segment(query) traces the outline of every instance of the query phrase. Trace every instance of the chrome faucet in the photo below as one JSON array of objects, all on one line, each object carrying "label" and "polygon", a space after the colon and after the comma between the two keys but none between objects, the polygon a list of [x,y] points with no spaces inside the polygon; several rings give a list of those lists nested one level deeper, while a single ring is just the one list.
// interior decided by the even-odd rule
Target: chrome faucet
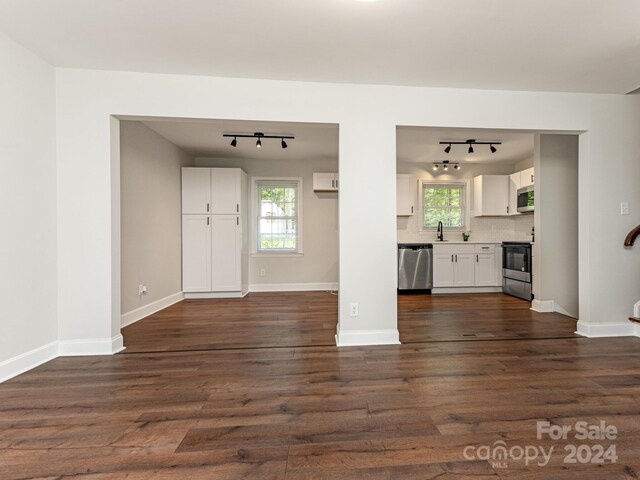
[{"label": "chrome faucet", "polygon": [[438,222],[437,231],[437,240],[440,241],[444,241],[443,234],[443,225],[442,221],[440,221]]}]

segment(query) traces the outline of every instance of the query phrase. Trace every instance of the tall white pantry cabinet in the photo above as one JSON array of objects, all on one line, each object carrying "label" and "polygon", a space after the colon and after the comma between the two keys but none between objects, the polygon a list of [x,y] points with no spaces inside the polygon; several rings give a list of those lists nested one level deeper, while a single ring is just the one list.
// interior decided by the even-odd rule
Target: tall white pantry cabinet
[{"label": "tall white pantry cabinet", "polygon": [[248,273],[247,174],[239,168],[214,168],[184,167],[182,172],[182,287],[186,298],[240,297],[248,292]]}]

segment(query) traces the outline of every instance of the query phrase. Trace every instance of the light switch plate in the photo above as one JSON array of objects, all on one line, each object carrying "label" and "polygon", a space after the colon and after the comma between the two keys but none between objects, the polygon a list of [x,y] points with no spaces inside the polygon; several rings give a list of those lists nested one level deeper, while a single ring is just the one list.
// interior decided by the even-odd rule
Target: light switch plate
[{"label": "light switch plate", "polygon": [[623,201],[620,205],[621,211],[621,215],[629,215],[629,204],[627,201]]}]

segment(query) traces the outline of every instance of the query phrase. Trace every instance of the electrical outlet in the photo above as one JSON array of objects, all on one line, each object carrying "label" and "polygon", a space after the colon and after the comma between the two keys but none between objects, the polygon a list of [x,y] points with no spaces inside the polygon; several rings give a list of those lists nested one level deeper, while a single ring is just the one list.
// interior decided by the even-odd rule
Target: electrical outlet
[{"label": "electrical outlet", "polygon": [[147,293],[147,286],[143,284],[139,284],[138,289],[138,294],[139,296],[146,295]]},{"label": "electrical outlet", "polygon": [[265,275],[266,277],[266,269],[262,268],[261,270],[260,268],[260,276],[264,277]]},{"label": "electrical outlet", "polygon": [[350,303],[350,315],[351,317],[355,317],[359,316],[359,304],[357,303]]}]

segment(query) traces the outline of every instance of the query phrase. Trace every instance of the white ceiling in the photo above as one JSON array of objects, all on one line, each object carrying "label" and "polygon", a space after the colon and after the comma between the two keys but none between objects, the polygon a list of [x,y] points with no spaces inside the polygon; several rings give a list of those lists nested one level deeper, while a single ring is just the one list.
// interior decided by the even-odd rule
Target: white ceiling
[{"label": "white ceiling", "polygon": [[[147,126],[194,157],[237,158],[272,160],[315,160],[319,159],[334,160],[338,158],[338,126],[334,124],[325,124],[247,121],[217,120],[139,119]],[[264,139],[262,148],[256,148],[256,140],[249,138],[238,138],[236,148],[230,146],[231,138],[223,137],[223,133],[243,133],[250,134],[260,131],[266,135],[280,135],[295,136],[294,140],[287,140],[288,148],[281,149],[280,139]]]},{"label": "white ceiling", "polygon": [[[402,162],[429,163],[447,160],[453,162],[487,164],[504,163],[513,164],[533,157],[534,141],[534,135],[530,133],[521,133],[512,131],[494,130],[430,128],[422,127],[397,127],[397,159]],[[445,145],[440,145],[439,141],[464,141],[468,139],[473,139],[484,142],[501,141],[503,145],[494,145],[497,149],[496,153],[490,153],[490,145],[480,145],[474,146],[474,154],[469,154],[467,145],[453,145],[449,155],[444,152]]]},{"label": "white ceiling", "polygon": [[338,0],[134,0],[0,0],[0,29],[56,66],[220,76],[330,82],[456,87],[490,89],[627,93],[640,87],[640,0],[380,0],[376,1]]}]

